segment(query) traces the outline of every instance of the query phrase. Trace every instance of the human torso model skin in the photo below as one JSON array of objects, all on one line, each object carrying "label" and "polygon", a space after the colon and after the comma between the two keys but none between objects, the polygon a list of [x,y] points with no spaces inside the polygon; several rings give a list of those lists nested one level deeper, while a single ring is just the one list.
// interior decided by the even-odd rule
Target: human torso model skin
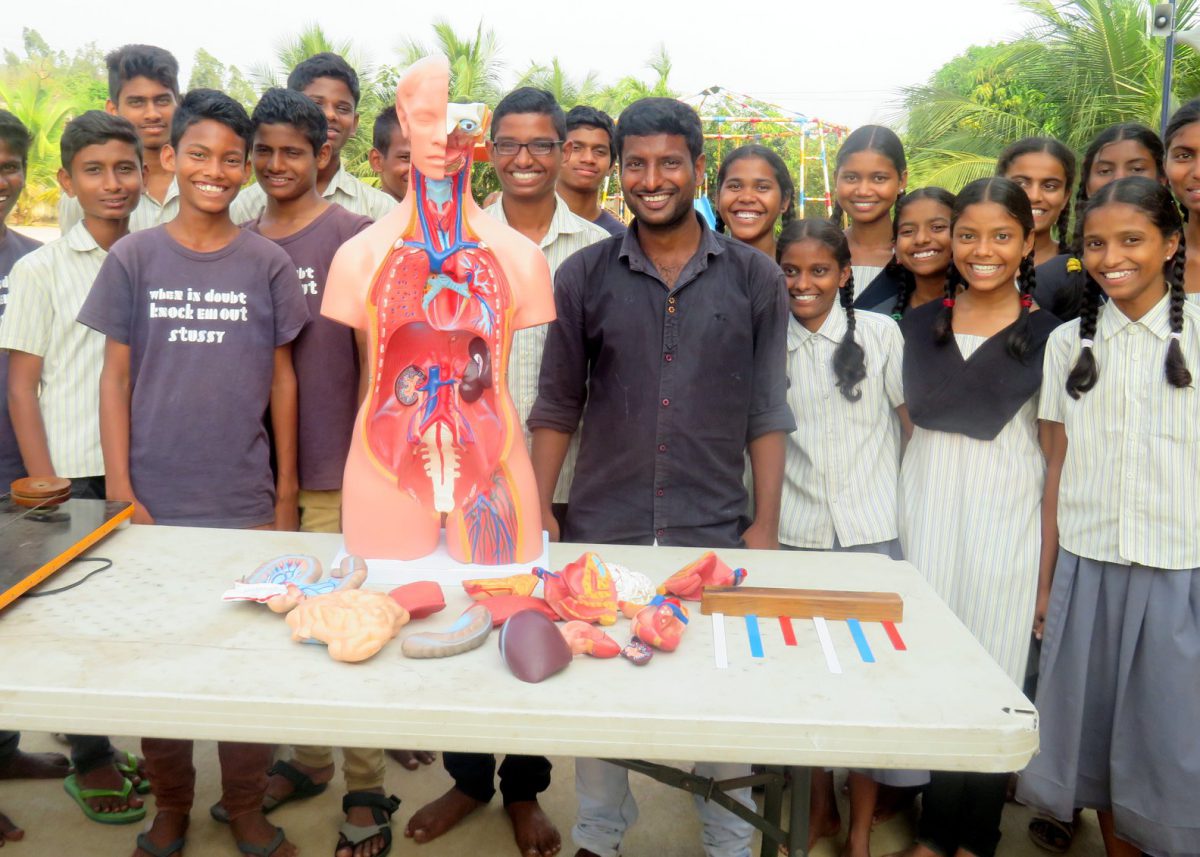
[{"label": "human torso model skin", "polygon": [[369,378],[365,400],[360,407],[343,483],[343,526],[348,552],[365,557],[415,559],[434,551],[444,519],[449,553],[457,561],[490,564],[529,562],[542,553],[540,506],[521,427],[507,389],[506,374],[513,331],[551,321],[555,316],[549,267],[538,248],[520,234],[484,214],[470,195],[470,169],[474,145],[484,132],[484,107],[446,103],[450,69],[443,58],[428,58],[413,65],[401,80],[397,94],[398,117],[412,144],[411,191],[400,205],[344,245],[333,260],[322,313],[367,331]]}]

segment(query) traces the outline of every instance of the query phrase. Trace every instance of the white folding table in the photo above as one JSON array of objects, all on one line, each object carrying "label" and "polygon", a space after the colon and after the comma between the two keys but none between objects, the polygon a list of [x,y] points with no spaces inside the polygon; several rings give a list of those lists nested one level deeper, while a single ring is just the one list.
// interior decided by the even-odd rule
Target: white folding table
[{"label": "white folding table", "polygon": [[[893,768],[1002,772],[1022,769],[1038,746],[1034,707],[909,564],[859,553],[719,551],[726,563],[747,568],[752,585],[900,592],[905,620],[897,626],[908,650],[897,651],[879,623],[861,625],[876,662],[864,662],[845,622],[828,622],[842,673],[830,672],[810,620],[794,620],[796,646],[786,645],[777,619],[759,619],[763,657],[752,657],[744,619],[725,617],[727,668],[717,668],[712,621],[691,603],[691,622],[678,652],[657,654],[647,666],[578,656],[567,670],[538,685],[522,683],[508,672],[492,639],[473,652],[443,660],[406,660],[396,640],[370,661],[358,665],[333,662],[322,647],[292,643],[284,619],[258,604],[221,602],[222,591],[267,558],[284,553],[311,553],[329,564],[341,537],[309,534],[128,526],[94,547],[89,555],[110,558],[114,567],[69,591],[46,598],[20,600],[0,614],[0,724],[5,728],[78,733],[390,748],[399,747],[611,758],[682,787],[721,798],[713,783],[680,777],[638,759],[743,762],[794,768],[789,849],[797,856],[807,844],[807,766]],[[698,549],[601,545],[599,555],[660,581],[702,553]],[[780,837],[781,776],[765,776],[764,855]],[[445,626],[470,602],[459,586],[446,586],[446,612],[407,626],[404,633]],[[556,570],[589,547],[563,544],[550,549]],[[61,586],[89,570],[82,566],[51,578],[45,587]],[[625,643],[629,625],[623,618],[609,633]]]}]

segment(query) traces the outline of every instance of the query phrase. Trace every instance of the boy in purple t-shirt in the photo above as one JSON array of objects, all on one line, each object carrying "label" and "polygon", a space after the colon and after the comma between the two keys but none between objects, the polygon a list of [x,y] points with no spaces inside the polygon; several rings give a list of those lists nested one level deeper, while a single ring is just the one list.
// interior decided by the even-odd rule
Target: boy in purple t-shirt
[{"label": "boy in purple t-shirt", "polygon": [[[244,108],[223,93],[199,88],[186,94],[175,114],[163,163],[175,172],[179,188],[180,214],[167,224],[127,236],[112,247],[78,319],[107,336],[101,383],[101,435],[109,498],[136,502],[135,522],[218,527],[294,529],[296,522],[296,384],[290,346],[309,317],[289,255],[270,241],[236,227],[228,209],[247,177],[251,126]],[[223,800],[238,848],[275,857],[293,857],[298,852],[261,812],[271,746],[220,742]],[[134,857],[181,853],[194,793],[191,741],[143,739],[143,750],[158,810],[149,832],[140,835]],[[264,415],[269,407],[276,444],[276,479],[273,483]]]}]

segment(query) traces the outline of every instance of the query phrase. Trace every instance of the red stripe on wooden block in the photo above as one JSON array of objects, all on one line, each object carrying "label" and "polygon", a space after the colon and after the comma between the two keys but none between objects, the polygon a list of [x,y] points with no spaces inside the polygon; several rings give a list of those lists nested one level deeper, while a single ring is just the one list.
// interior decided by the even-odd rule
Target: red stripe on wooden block
[{"label": "red stripe on wooden block", "polygon": [[785,616],[779,616],[779,621],[786,646],[796,646],[797,642],[792,624],[790,618]]}]

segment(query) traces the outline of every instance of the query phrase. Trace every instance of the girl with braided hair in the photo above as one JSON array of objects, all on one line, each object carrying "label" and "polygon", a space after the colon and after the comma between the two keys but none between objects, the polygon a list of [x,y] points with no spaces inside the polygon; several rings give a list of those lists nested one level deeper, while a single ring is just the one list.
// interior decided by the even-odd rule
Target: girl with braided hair
[{"label": "girl with braided hair", "polygon": [[1056,558],[1044,556],[1034,631],[1043,638],[1037,699],[1042,750],[1022,775],[1017,797],[1065,822],[1077,807],[1097,809],[1108,855],[1200,854],[1200,831],[1196,819],[1196,794],[1200,792],[1200,745],[1194,733],[1200,718],[1200,496],[1200,403],[1190,367],[1200,366],[1200,308],[1184,299],[1184,226],[1169,191],[1156,181],[1137,177],[1118,180],[1092,195],[1081,216],[1088,289],[1082,316],[1052,333],[1045,355],[1045,377],[1039,415],[1052,437],[1046,496],[1060,550]]},{"label": "girl with braided hair", "polygon": [[[1171,118],[1166,128],[1164,139],[1166,150],[1164,170],[1174,196],[1182,210],[1187,243],[1200,248],[1200,97],[1181,106]],[[1187,259],[1185,270],[1185,289],[1188,300],[1200,302],[1200,252],[1194,252]]]},{"label": "girl with braided hair", "polygon": [[[778,260],[784,272],[791,311],[788,332],[788,401],[797,422],[798,430],[787,438],[779,537],[782,548],[882,553],[899,560],[897,490],[902,437],[911,431],[902,394],[903,341],[897,325],[883,315],[856,312],[851,302],[854,288],[849,245],[843,232],[829,220],[809,219],[791,222],[779,235]],[[926,772],[890,771],[850,772],[851,826],[847,854],[867,857],[871,827],[880,785],[917,786],[928,780]],[[820,770],[814,775],[814,838],[836,833],[840,828],[831,776]]]},{"label": "girl with braided hair", "polygon": [[776,227],[781,224],[785,226],[794,218],[795,186],[786,164],[776,152],[762,145],[752,144],[736,148],[721,163],[717,176],[718,193],[716,231],[729,233],[733,238],[761,250],[772,258],[776,257]]},{"label": "girl with braided hair", "polygon": [[855,307],[890,315],[897,321],[903,319],[905,311],[942,298],[947,271],[951,264],[950,239],[950,224],[955,198],[953,194],[939,187],[925,187],[905,195],[897,202],[893,228],[894,246],[893,257],[875,279],[855,300]]},{"label": "girl with braided hair", "polygon": [[[1047,450],[1035,418],[1045,342],[1059,321],[1034,305],[1034,219],[1027,195],[1017,184],[1001,176],[971,182],[957,195],[951,222],[952,259],[942,300],[908,311],[900,325],[905,340],[904,393],[915,428],[902,465],[900,483],[900,537],[906,556],[1019,687],[1025,675],[1041,554],[1057,547],[1043,541],[1042,498]],[[910,857],[931,857],[966,852],[979,857],[993,857],[1000,837],[999,826],[1009,775],[933,772],[924,799],[917,843],[904,853]]]},{"label": "girl with braided hair", "polygon": [[[1075,212],[1081,212],[1088,199],[1109,183],[1125,177],[1140,176],[1165,182],[1163,144],[1156,133],[1146,126],[1136,123],[1120,123],[1106,128],[1095,137],[1085,152],[1079,173],[1079,182],[1073,204]],[[1082,247],[1081,229],[1082,219],[1077,214],[1070,244],[1062,255],[1039,267],[1036,301],[1064,321],[1078,317],[1084,300],[1086,283],[1081,261]]]},{"label": "girl with braided hair", "polygon": [[892,130],[878,125],[867,125],[854,130],[841,144],[835,160],[835,188],[836,198],[831,219],[841,229],[845,218],[849,219],[846,235],[850,247],[855,281],[865,287],[877,277],[892,256],[892,209],[904,194],[908,178],[906,157],[901,140]]}]

